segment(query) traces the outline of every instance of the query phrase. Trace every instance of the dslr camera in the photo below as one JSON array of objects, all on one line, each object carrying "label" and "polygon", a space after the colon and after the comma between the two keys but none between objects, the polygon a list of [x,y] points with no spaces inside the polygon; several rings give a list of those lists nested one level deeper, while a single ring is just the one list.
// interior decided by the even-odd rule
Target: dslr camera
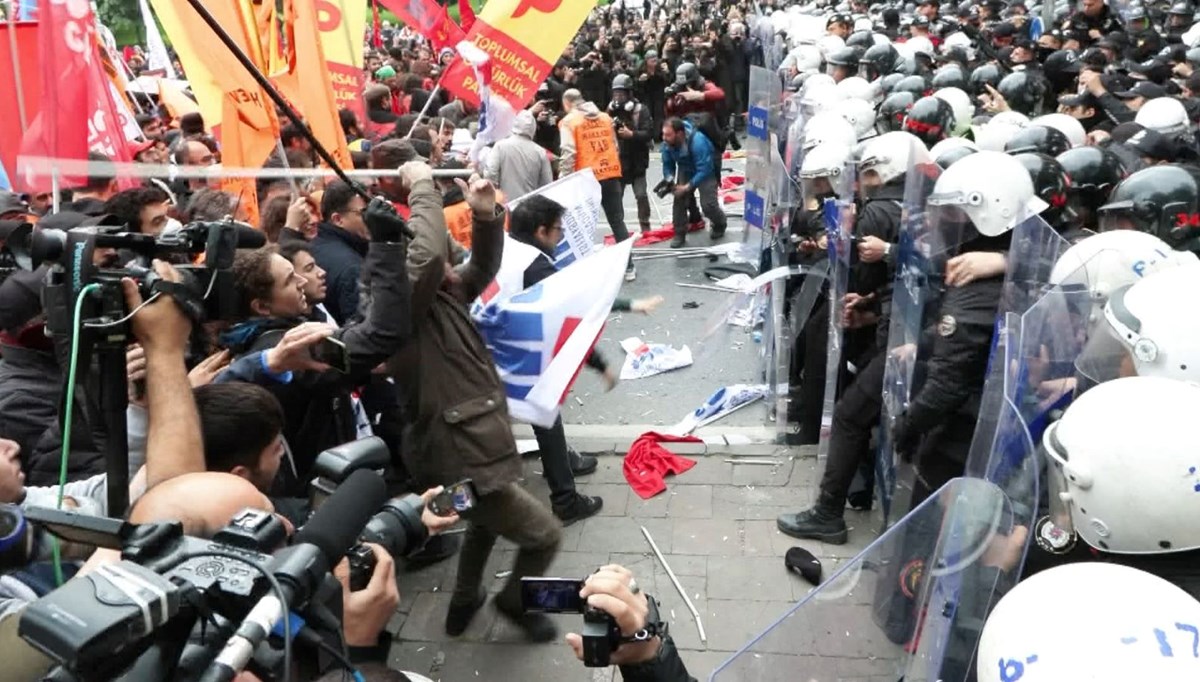
[{"label": "dslr camera", "polygon": [[[360,541],[347,552],[350,590],[355,591],[364,589],[370,581],[377,562],[374,554],[365,543],[379,544],[394,557],[406,556],[420,550],[430,538],[421,518],[425,505],[420,495],[409,494],[392,498],[367,522],[360,535]],[[314,463],[315,476],[310,485],[310,504],[315,512],[336,490],[339,484],[356,471],[364,469],[381,473],[390,462],[390,454],[384,441],[377,436],[349,442],[322,452]],[[466,480],[447,487],[430,502],[430,510],[441,517],[466,511],[474,507],[477,497],[472,481]]]},{"label": "dslr camera", "polygon": [[652,188],[653,193],[661,200],[670,194],[672,190],[672,184],[670,179],[664,178]]}]

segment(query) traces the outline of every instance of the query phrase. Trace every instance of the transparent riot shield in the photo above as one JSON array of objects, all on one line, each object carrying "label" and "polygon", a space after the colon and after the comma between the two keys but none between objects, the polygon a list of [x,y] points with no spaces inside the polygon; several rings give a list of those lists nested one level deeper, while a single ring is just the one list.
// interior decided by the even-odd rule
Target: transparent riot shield
[{"label": "transparent riot shield", "polygon": [[[826,214],[826,235],[829,270],[828,303],[828,331],[824,386],[817,456],[817,471],[823,473],[827,458],[834,410],[838,395],[839,379],[842,373],[843,359],[844,328],[842,311],[848,290],[852,257],[852,250],[855,246],[852,240],[856,216],[856,207],[853,199],[855,192],[855,166],[849,163],[839,179],[836,202],[828,202]],[[815,480],[822,480],[819,475]]]},{"label": "transparent riot shield", "polygon": [[[1028,542],[1029,516],[1025,490],[1014,491],[1020,498],[1014,502],[1006,489],[978,479],[953,479],[905,516],[859,555],[840,565],[815,589],[712,673],[710,681],[793,681],[890,680],[964,682],[975,678],[969,671],[983,623],[992,606],[1014,582]],[[1010,415],[1014,442],[1023,442],[1027,451],[1032,447],[1014,414]]]},{"label": "transparent riot shield", "polygon": [[1059,258],[1072,245],[1036,214],[1020,223],[1013,229],[1011,246],[1008,253],[1004,286],[997,319],[997,332],[993,337],[993,345],[979,412],[980,417],[973,438],[966,469],[966,476],[987,477],[987,458],[995,433],[994,415],[999,415],[1001,402],[1007,400],[1020,403],[1015,396],[1006,394],[1006,389],[1012,386],[1012,379],[1006,374],[1012,370],[1003,359],[1019,349],[1011,346],[1021,340],[1009,332],[1022,326],[1012,327],[1009,318],[1017,321],[1054,287],[1052,276]]},{"label": "transparent riot shield", "polygon": [[[927,201],[941,170],[933,162],[911,166],[907,173],[899,239],[893,261],[895,270],[882,395],[882,407],[876,464],[876,484],[885,523],[893,519],[893,504],[904,510],[911,490],[913,471],[895,455],[891,435],[893,423],[905,410],[919,380],[918,365],[925,358],[921,356],[922,345],[927,353],[930,339],[923,339],[923,331],[933,322],[929,318],[936,313],[944,281],[937,262],[945,256],[946,240],[926,218]],[[929,155],[922,150],[915,150],[911,158],[920,159]]]}]

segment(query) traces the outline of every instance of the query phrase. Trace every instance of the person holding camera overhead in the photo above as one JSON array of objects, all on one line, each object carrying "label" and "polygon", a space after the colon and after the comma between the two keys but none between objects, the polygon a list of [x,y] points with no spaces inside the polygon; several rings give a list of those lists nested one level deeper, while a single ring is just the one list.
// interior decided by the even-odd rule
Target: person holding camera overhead
[{"label": "person holding camera overhead", "polygon": [[[559,124],[561,148],[559,171],[560,178],[585,168],[591,168],[601,187],[601,204],[612,232],[617,242],[629,239],[629,233],[625,223],[623,203],[622,164],[618,149],[618,139],[612,118],[600,110],[593,102],[585,100],[579,89],[569,89],[562,96],[564,115]],[[633,281],[637,275],[631,259],[626,268],[625,281]]]}]

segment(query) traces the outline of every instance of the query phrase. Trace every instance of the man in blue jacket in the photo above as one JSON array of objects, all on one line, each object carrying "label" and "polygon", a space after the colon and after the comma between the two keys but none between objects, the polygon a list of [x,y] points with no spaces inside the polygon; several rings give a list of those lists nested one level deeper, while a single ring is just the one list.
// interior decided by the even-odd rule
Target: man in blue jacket
[{"label": "man in blue jacket", "polygon": [[664,179],[672,185],[674,196],[672,218],[675,236],[670,244],[671,248],[679,248],[685,245],[688,224],[689,206],[694,206],[694,193],[699,190],[699,203],[704,215],[711,222],[711,238],[720,239],[725,233],[727,221],[717,195],[719,183],[718,166],[720,160],[717,156],[713,142],[700,130],[695,128],[691,122],[673,116],[664,122],[662,153]]}]

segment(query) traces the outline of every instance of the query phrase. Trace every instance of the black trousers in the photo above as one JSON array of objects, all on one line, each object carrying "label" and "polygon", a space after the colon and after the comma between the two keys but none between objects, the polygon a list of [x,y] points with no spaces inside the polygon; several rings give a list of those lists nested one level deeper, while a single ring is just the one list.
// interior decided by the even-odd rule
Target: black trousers
[{"label": "black trousers", "polygon": [[601,205],[612,232],[617,242],[623,241],[630,236],[625,221],[623,203],[624,188],[620,177],[600,181],[601,193]]},{"label": "black trousers", "polygon": [[820,488],[818,505],[831,513],[842,514],[851,485],[862,461],[871,459],[870,439],[872,431],[879,422],[881,414],[883,382],[887,354],[885,350],[877,352],[844,391],[834,410],[828,457]]},{"label": "black trousers", "polygon": [[689,222],[695,222],[700,218],[695,208],[696,204],[695,193],[699,191],[699,205],[705,217],[710,221],[712,228],[718,231],[724,231],[727,224],[727,219],[721,206],[718,194],[718,179],[713,177],[701,183],[695,191],[683,197],[674,196],[672,216],[674,234],[679,235],[687,235]]},{"label": "black trousers", "polygon": [[558,505],[566,504],[574,497],[576,490],[574,478],[571,468],[564,428],[560,417],[550,429],[532,426],[539,447],[540,457],[551,495],[551,502]]}]

